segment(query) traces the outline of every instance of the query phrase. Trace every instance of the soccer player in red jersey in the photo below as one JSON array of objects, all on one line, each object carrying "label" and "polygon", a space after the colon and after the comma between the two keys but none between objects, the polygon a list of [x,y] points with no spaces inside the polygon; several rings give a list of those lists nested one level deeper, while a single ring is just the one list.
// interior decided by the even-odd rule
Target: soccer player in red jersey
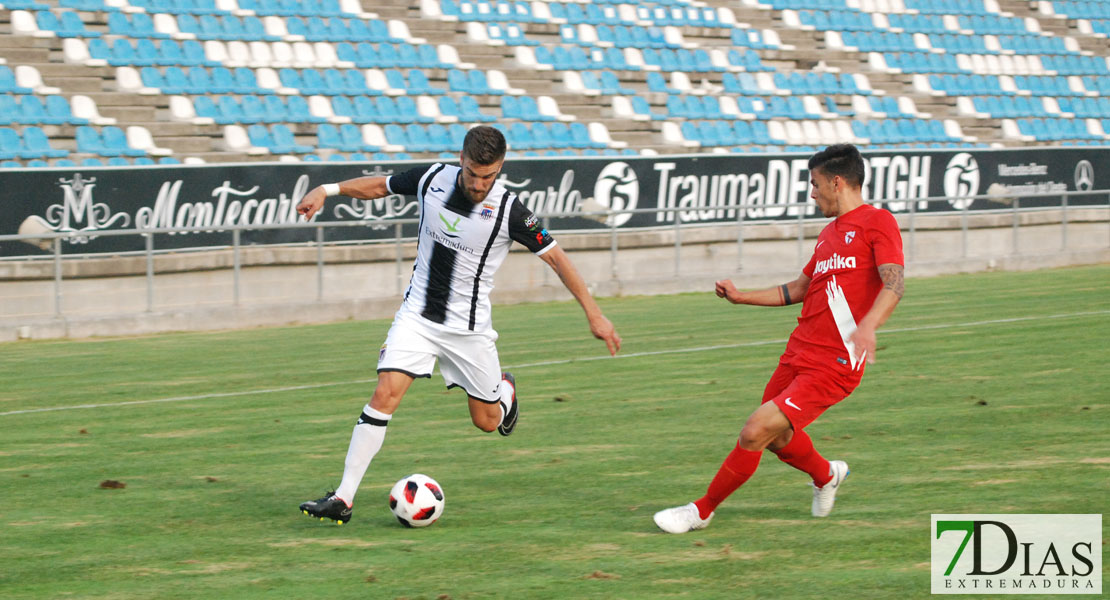
[{"label": "soccer player in red jersey", "polygon": [[866,168],[857,147],[849,144],[832,145],[810,157],[811,198],[826,217],[835,217],[820,233],[811,259],[796,280],[777,287],[741,293],[729,279],[716,282],[716,295],[732,303],[766,306],[783,306],[802,300],[801,314],[778,365],[764,391],[761,405],[747,418],[735,449],[727,456],[702,499],[655,513],[655,524],[668,533],[683,533],[708,526],[716,507],[753,475],[766,448],[781,460],[811,476],[814,488],[812,514],[817,517],[827,516],[833,508],[836,492],[850,471],[843,460],[828,461],[818,453],[804,428],[831,406],[847,397],[861,381],[865,363],[875,362],[876,331],[892,314],[904,291],[904,265],[901,236],[896,220],[889,212],[863,203],[862,191]]}]

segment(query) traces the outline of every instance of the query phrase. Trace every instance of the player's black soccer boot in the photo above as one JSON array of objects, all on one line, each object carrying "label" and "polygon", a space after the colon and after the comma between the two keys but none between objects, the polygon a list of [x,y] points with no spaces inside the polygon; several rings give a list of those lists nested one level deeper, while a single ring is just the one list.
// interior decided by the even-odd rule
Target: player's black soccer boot
[{"label": "player's black soccer boot", "polygon": [[348,507],[343,500],[334,495],[334,492],[328,492],[325,496],[317,500],[302,503],[299,508],[305,514],[317,518],[321,520],[330,519],[341,525],[350,521],[352,516],[352,508]]},{"label": "player's black soccer boot", "polygon": [[513,431],[517,422],[519,413],[518,400],[516,394],[515,378],[511,373],[505,372],[503,375],[503,380],[508,382],[513,390],[512,402],[510,407],[502,422],[497,429],[502,436],[509,436]]}]

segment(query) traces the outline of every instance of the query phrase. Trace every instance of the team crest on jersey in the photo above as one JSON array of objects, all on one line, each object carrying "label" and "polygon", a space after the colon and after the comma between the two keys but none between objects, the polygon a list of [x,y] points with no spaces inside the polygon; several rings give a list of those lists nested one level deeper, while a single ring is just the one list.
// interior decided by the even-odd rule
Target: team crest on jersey
[{"label": "team crest on jersey", "polygon": [[494,215],[494,210],[495,206],[491,204],[484,203],[480,212],[480,217],[484,220],[489,221]]},{"label": "team crest on jersey", "polygon": [[853,240],[857,232],[853,230],[854,231],[849,231],[845,233],[844,241],[845,245],[850,244]]}]

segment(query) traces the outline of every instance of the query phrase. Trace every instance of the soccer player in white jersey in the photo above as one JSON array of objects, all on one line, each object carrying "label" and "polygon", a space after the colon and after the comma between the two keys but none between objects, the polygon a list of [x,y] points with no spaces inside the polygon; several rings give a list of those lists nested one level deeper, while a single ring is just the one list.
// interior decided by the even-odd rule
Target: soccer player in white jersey
[{"label": "soccer player in white jersey", "polygon": [[415,378],[430,377],[437,360],[447,387],[461,387],[467,394],[472,422],[481,430],[509,436],[516,425],[519,413],[515,379],[511,373],[502,373],[495,343],[498,335],[492,328],[489,297],[494,274],[506,257],[513,241],[521,243],[550,266],[585,311],[591,333],[605,342],[612,356],[620,349],[621,337],[603,314],[568,256],[517,197],[498,182],[507,148],[504,136],[495,127],[479,126],[467,131],[458,166],[439,163],[387,177],[363,177],[315,187],[298,203],[297,211],[309,220],[322,209],[328,196],[342,195],[360,199],[375,199],[394,194],[416,196],[420,211],[417,254],[411,280],[378,358],[378,383],[354,428],[339,488],[319,499],[299,505],[304,514],[341,523],[350,522],[356,491],[370,463],[383,444],[388,423]]},{"label": "soccer player in white jersey", "polygon": [[860,382],[866,363],[875,362],[876,330],[890,317],[904,293],[902,241],[896,219],[887,211],[863,203],[862,191],[866,168],[857,147],[847,143],[828,147],[809,159],[813,200],[826,217],[835,217],[818,236],[813,255],[796,280],[777,287],[741,293],[729,279],[716,282],[716,295],[738,305],[783,306],[800,299],[803,304],[797,325],[763,394],[761,405],[750,414],[740,433],[738,441],[710,483],[705,495],[693,502],[655,513],[656,526],[669,533],[683,533],[708,526],[715,508],[754,474],[765,449],[812,478],[813,492],[811,514],[821,518],[831,513],[838,489],[850,471],[844,460],[829,461],[817,452],[804,428],[830,407],[847,397]]}]

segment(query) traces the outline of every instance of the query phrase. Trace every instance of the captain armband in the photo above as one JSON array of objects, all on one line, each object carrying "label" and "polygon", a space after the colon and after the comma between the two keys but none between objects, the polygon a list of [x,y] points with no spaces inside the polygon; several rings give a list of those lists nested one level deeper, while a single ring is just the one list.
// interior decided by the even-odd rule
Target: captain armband
[{"label": "captain armband", "polygon": [[783,299],[783,305],[788,305],[792,304],[792,300],[789,293],[787,284],[782,284],[780,287]]}]

